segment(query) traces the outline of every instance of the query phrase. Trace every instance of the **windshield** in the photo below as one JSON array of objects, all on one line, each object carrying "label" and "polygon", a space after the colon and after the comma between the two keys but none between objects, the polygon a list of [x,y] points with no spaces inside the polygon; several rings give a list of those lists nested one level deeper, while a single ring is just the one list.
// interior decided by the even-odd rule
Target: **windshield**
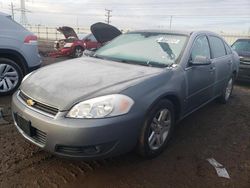
[{"label": "windshield", "polygon": [[95,56],[102,58],[123,62],[128,63],[134,63],[144,65],[155,66],[159,65],[164,67],[172,64],[177,62],[180,55],[186,43],[187,37],[188,36],[172,34],[152,33],[147,33],[136,32],[124,34],[118,37],[100,49],[96,52]]},{"label": "windshield", "polygon": [[239,52],[240,51],[249,51],[250,53],[250,40],[238,40],[240,41],[236,41],[233,45],[232,47],[234,50]]}]

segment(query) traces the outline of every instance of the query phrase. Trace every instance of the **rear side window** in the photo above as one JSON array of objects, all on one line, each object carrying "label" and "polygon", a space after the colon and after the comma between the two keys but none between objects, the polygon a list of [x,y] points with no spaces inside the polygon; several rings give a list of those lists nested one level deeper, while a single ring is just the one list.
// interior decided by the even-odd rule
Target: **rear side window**
[{"label": "rear side window", "polygon": [[224,42],[227,54],[232,54],[231,46],[230,48],[229,45],[225,43]]},{"label": "rear side window", "polygon": [[224,43],[220,38],[213,36],[209,36],[210,45],[213,57],[214,58],[216,58],[221,57],[226,55],[226,53]]},{"label": "rear side window", "polygon": [[202,36],[198,37],[195,41],[192,49],[191,56],[192,60],[196,60],[194,59],[198,56],[208,57],[206,58],[210,59],[210,51],[208,41],[206,36]]}]

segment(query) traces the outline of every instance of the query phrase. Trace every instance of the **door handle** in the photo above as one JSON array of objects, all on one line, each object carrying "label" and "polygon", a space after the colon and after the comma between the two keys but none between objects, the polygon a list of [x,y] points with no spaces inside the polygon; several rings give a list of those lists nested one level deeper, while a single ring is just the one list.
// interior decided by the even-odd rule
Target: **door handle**
[{"label": "door handle", "polygon": [[209,72],[214,72],[216,69],[214,66],[212,68],[211,66]]},{"label": "door handle", "polygon": [[210,70],[215,70],[217,68],[213,67],[210,67]]}]

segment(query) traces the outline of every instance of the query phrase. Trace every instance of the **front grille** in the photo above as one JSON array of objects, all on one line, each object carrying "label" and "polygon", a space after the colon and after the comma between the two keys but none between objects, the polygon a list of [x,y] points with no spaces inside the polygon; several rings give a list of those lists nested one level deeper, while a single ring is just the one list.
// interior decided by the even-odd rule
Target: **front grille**
[{"label": "front grille", "polygon": [[39,130],[35,128],[34,127],[35,131],[34,129],[34,136],[33,134],[32,139],[36,142],[40,144],[45,145],[46,141],[46,133],[44,133],[44,132]]},{"label": "front grille", "polygon": [[41,145],[45,145],[46,141],[46,133],[32,126],[32,123],[29,121],[20,116],[16,113],[14,113],[14,119],[16,123],[17,126],[29,137],[33,139],[33,141]]},{"label": "front grille", "polygon": [[77,146],[67,146],[57,145],[56,148],[56,152],[65,154],[74,155],[94,155],[100,153],[100,147],[96,146],[89,146],[85,147]]},{"label": "front grille", "polygon": [[[56,108],[43,104],[32,99],[34,102],[34,105],[30,106],[33,108],[46,113],[54,116],[58,113],[59,110]],[[21,91],[19,92],[19,96],[26,104],[27,102],[27,100],[31,99],[31,98],[26,95]]]}]

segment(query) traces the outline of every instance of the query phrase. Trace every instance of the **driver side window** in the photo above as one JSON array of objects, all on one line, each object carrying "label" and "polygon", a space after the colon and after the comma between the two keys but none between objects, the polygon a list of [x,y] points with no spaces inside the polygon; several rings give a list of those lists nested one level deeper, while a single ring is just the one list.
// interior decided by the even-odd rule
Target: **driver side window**
[{"label": "driver side window", "polygon": [[197,38],[194,43],[191,54],[191,60],[194,61],[197,56],[202,56],[207,58],[210,59],[210,50],[207,38],[206,36],[201,36]]}]

